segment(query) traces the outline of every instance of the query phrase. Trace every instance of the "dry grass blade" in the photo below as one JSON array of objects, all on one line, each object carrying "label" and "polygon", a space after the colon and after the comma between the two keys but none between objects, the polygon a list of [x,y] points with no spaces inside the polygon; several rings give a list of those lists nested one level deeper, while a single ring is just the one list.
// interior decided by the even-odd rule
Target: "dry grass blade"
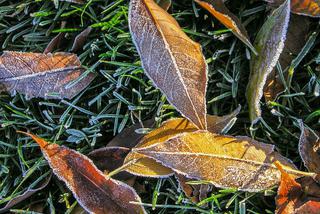
[{"label": "dry grass blade", "polygon": [[286,0],[280,7],[275,10],[262,27],[257,36],[254,45],[259,55],[252,58],[250,65],[250,75],[249,82],[247,88],[247,97],[249,108],[249,115],[252,123],[256,123],[261,117],[260,100],[263,95],[263,90],[268,76],[274,68],[277,62],[284,47],[290,15],[290,0]]},{"label": "dry grass blade", "polygon": [[264,190],[278,184],[280,180],[280,172],[273,164],[274,161],[279,161],[286,166],[286,170],[291,174],[295,176],[301,176],[309,173],[304,173],[296,170],[294,165],[287,159],[282,156],[274,150],[274,146],[258,142],[246,137],[236,137],[216,135],[206,131],[200,131],[191,133],[184,133],[173,138],[165,142],[156,144],[142,148],[133,149],[133,152],[140,153],[154,159],[162,164],[178,173],[186,176],[190,178],[208,181],[218,187],[238,189],[245,191],[254,192]]},{"label": "dry grass blade", "polygon": [[75,151],[56,144],[49,144],[44,140],[33,135],[26,133],[24,133],[34,139],[39,145],[44,155],[53,171],[60,179],[64,181],[82,207],[86,209],[88,212],[100,214],[113,213],[117,214],[134,213],[140,214],[145,212],[142,206],[129,203],[132,202],[140,202],[140,199],[134,189],[127,185],[119,181],[107,177],[95,167],[91,160],[85,156]]},{"label": "dry grass blade", "polygon": [[71,99],[90,84],[94,77],[94,74],[90,73],[85,78],[81,79],[78,83],[67,89],[68,84],[81,76],[84,70],[81,66],[79,59],[76,55],[67,53],[45,54],[35,53],[13,52],[4,52],[0,59],[0,92],[7,91],[13,95],[17,92],[25,94],[27,98],[41,97],[46,98],[66,98]]},{"label": "dry grass blade", "polygon": [[129,15],[129,24],[131,35],[140,56],[144,70],[148,76],[152,79],[154,83],[166,96],[169,102],[176,107],[176,109],[193,122],[199,129],[206,129],[206,103],[205,98],[207,82],[207,66],[199,44],[191,40],[181,29],[176,20],[152,0],[133,0],[130,2]]}]

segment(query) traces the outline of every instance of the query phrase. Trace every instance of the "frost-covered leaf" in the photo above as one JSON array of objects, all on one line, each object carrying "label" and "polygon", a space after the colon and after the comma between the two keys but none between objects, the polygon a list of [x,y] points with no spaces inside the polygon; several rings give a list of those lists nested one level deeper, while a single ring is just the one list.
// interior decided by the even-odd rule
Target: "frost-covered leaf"
[{"label": "frost-covered leaf", "polygon": [[[314,17],[320,17],[320,1],[318,0],[291,0],[291,12],[300,15],[302,15]],[[284,1],[282,0],[264,0],[274,5],[278,5],[282,3]]]},{"label": "frost-covered leaf", "polygon": [[299,152],[302,159],[306,167],[310,172],[314,172],[320,174],[320,139],[318,133],[315,133],[304,127],[303,123],[300,123],[301,131],[301,135],[299,141]]},{"label": "frost-covered leaf", "polygon": [[[182,118],[175,118],[177,119],[172,119],[165,122],[158,128],[152,131],[144,137],[142,139],[135,147],[136,148],[144,147],[152,145],[160,142],[164,142],[173,137],[184,132],[193,132],[198,130],[196,126],[186,119]],[[156,162],[156,161],[141,154],[130,152],[125,160],[125,163],[135,160],[138,160],[132,165],[125,170],[131,173],[140,176],[155,177],[161,177],[170,176],[173,172],[169,169]],[[240,111],[240,105],[235,111],[228,115],[220,117],[219,116],[207,115],[208,126],[208,130],[214,133],[220,133],[226,129],[230,128],[230,122],[236,120],[236,117]]]},{"label": "frost-covered leaf", "polygon": [[264,24],[258,34],[255,41],[254,45],[259,55],[252,58],[250,65],[250,75],[249,82],[247,88],[247,97],[249,108],[249,112],[250,118],[253,123],[257,122],[261,118],[260,100],[263,95],[263,90],[268,76],[274,68],[278,60],[283,49],[287,31],[290,15],[290,0],[286,0],[281,6],[274,11]]},{"label": "frost-covered leaf", "polygon": [[207,82],[207,66],[199,44],[191,40],[182,30],[176,20],[152,0],[131,0],[129,11],[129,25],[132,38],[140,56],[145,72],[159,89],[165,94],[169,102],[176,107],[176,109],[193,122],[199,129],[207,129],[206,114],[206,103],[205,98]]},{"label": "frost-covered leaf", "polygon": [[239,19],[239,18],[234,15],[225,5],[223,0],[195,0],[197,3],[209,12],[224,25],[233,32],[233,34],[237,37],[251,49],[255,54],[257,53],[255,49],[251,43],[248,35],[246,30]]},{"label": "frost-covered leaf", "polygon": [[[298,182],[293,176],[289,174],[284,170],[282,165],[276,162],[275,164],[281,172],[281,180],[280,184],[276,198],[276,207],[277,205],[276,213],[279,214],[318,214],[320,206],[320,198],[316,198],[305,191],[302,187],[303,183],[300,183],[307,180],[303,179]],[[313,188],[317,188],[318,192],[320,187],[314,185],[319,185],[313,180]],[[307,178],[306,176],[302,178]]]},{"label": "frost-covered leaf", "polygon": [[147,156],[178,173],[186,176],[189,178],[207,181],[218,187],[225,188],[231,188],[245,191],[254,192],[264,190],[278,184],[280,180],[280,172],[273,164],[274,161],[278,161],[285,165],[285,169],[291,174],[295,176],[301,176],[305,173],[296,170],[294,165],[287,159],[276,152],[273,145],[261,143],[247,137],[235,137],[219,135],[204,131],[196,131],[198,132],[184,133],[179,135],[166,141],[143,147],[133,149],[133,152],[139,153]]},{"label": "frost-covered leaf", "polygon": [[[292,62],[294,58],[302,49],[307,42],[310,24],[310,17],[302,17],[297,15],[291,14],[289,25],[284,48],[280,56],[279,60],[283,73],[285,80],[289,76],[288,67]],[[269,76],[266,82],[264,90],[264,97],[266,102],[275,100],[278,94],[284,90],[284,87],[280,77],[279,73],[275,67]]]},{"label": "frost-covered leaf", "polygon": [[94,77],[94,74],[90,73],[82,79],[79,79],[77,83],[70,86],[68,85],[73,81],[74,81],[82,75],[84,71],[77,56],[73,54],[65,53],[46,54],[36,53],[14,52],[7,52],[6,50],[0,58],[0,92],[7,91],[13,95],[17,92],[25,94],[27,98],[41,97],[46,98],[66,98],[71,99],[90,84]]},{"label": "frost-covered leaf", "polygon": [[75,37],[71,50],[71,52],[75,52],[82,49],[88,37],[92,30],[93,29],[89,26]]},{"label": "frost-covered leaf", "polygon": [[141,200],[133,188],[119,181],[106,177],[101,171],[96,168],[90,159],[83,155],[75,151],[56,144],[49,144],[44,140],[33,135],[25,133],[26,134],[34,139],[39,145],[44,155],[53,171],[69,188],[81,206],[91,213],[103,214],[110,213],[120,214],[121,213],[135,213],[140,214],[145,212],[142,206],[130,203],[131,202],[140,202]]}]

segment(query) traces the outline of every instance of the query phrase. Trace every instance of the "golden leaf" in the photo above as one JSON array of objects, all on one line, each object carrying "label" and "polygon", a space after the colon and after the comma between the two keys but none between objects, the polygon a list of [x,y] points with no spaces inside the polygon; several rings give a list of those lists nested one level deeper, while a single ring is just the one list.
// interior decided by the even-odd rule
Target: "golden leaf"
[{"label": "golden leaf", "polygon": [[152,0],[130,0],[129,17],[129,26],[133,41],[137,49],[141,59],[143,68],[148,76],[154,83],[166,96],[169,102],[176,107],[176,109],[193,122],[199,129],[206,129],[207,125],[206,120],[206,103],[205,99],[207,80],[207,66],[199,44],[191,40],[181,29],[176,20]]}]

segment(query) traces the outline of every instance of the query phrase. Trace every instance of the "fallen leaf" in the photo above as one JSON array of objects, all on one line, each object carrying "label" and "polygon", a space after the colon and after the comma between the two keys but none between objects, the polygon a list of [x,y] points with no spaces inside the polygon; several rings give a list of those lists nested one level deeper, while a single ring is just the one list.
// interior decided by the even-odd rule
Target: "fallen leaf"
[{"label": "fallen leaf", "polygon": [[[308,38],[307,36],[309,31],[310,23],[310,19],[307,17],[302,17],[297,15],[291,14],[290,20],[284,48],[279,58],[279,62],[284,73],[284,78],[288,77],[289,72],[286,71],[289,66],[294,58],[302,49],[306,43]],[[265,86],[264,91],[264,95],[266,102],[274,101],[278,95],[280,93],[285,89],[282,83],[281,78],[275,67],[268,77]]]},{"label": "fallen leaf", "polygon": [[[64,38],[65,34],[64,32],[61,32],[55,36],[49,43],[45,49],[43,53],[45,54],[50,53],[51,53],[60,46],[62,39]],[[63,29],[65,27],[66,23],[67,22],[63,21],[61,23],[61,27],[59,28]]]},{"label": "fallen leaf", "polygon": [[34,188],[29,188],[22,194],[18,195],[14,197],[7,203],[6,203],[4,207],[0,208],[0,213],[8,213],[7,211],[11,209],[14,206],[30,197],[34,194],[43,189],[48,185],[50,181],[52,176],[51,176],[52,174],[49,175],[38,187]]},{"label": "fallen leaf", "polygon": [[[296,181],[294,176],[290,175],[284,170],[282,165],[276,162],[275,164],[281,173],[281,180],[280,184],[276,198],[276,208],[277,206],[276,213],[279,214],[315,214],[319,213],[320,204],[319,199],[315,199],[308,196],[303,190],[301,184]],[[304,180],[299,180],[302,181]]]},{"label": "fallen leaf", "polygon": [[158,4],[163,10],[168,11],[168,10],[170,7],[172,3],[172,1],[170,0],[159,0]]},{"label": "fallen leaf", "polygon": [[223,0],[195,0],[198,4],[209,12],[225,26],[232,31],[235,36],[237,37],[245,44],[251,49],[254,54],[258,54],[257,53],[255,49],[251,43],[248,35],[246,30],[239,19],[226,7]]},{"label": "fallen leaf", "polygon": [[166,96],[169,102],[180,112],[187,118],[191,120],[199,129],[207,129],[206,114],[206,103],[205,99],[207,80],[207,65],[201,50],[201,46],[190,39],[182,30],[176,20],[152,0],[130,0],[129,17],[129,25],[132,38],[140,56],[142,62],[142,66],[148,76],[154,83]]},{"label": "fallen leaf", "polygon": [[317,135],[306,128],[304,126],[302,122],[300,123],[301,131],[301,135],[299,141],[299,152],[302,159],[306,167],[310,172],[314,172],[318,174],[320,174],[320,140],[319,135]]},{"label": "fallen leaf", "polygon": [[250,65],[250,73],[249,82],[247,88],[247,97],[249,108],[249,112],[250,118],[253,124],[257,122],[261,117],[260,100],[263,95],[263,90],[268,76],[274,68],[278,60],[283,49],[287,31],[290,15],[290,0],[286,0],[280,7],[275,10],[264,24],[258,34],[255,41],[254,45],[259,55],[257,56],[253,56]]},{"label": "fallen leaf", "polygon": [[[303,15],[313,17],[320,17],[320,2],[317,0],[291,0],[291,12],[299,15]],[[264,0],[274,5],[278,5],[282,3],[284,1],[282,0]]]},{"label": "fallen leaf", "polygon": [[[183,118],[175,118],[177,119],[172,119],[165,122],[158,128],[152,131],[148,134],[142,138],[142,140],[134,147],[137,148],[144,147],[152,145],[160,142],[164,142],[173,137],[179,134],[186,132],[193,132],[198,130],[194,124]],[[140,176],[151,177],[165,177],[169,176],[173,174],[172,170],[169,169],[156,162],[156,161],[141,154],[130,152],[125,159],[125,164],[131,161],[138,160],[125,170],[129,172],[129,173]],[[221,133],[225,128],[229,126],[230,121],[235,120],[237,115],[240,111],[241,107],[239,106],[235,111],[228,115],[220,117],[218,116],[207,115],[208,126],[208,130],[214,133]]]},{"label": "fallen leaf", "polygon": [[71,52],[75,52],[82,49],[88,37],[92,30],[92,29],[90,26],[88,27],[75,37],[71,50]]},{"label": "fallen leaf", "polygon": [[[130,151],[130,149],[129,148],[119,147],[108,147],[108,146],[93,151],[88,154],[88,156],[94,163],[96,167],[100,170],[105,172],[105,173],[113,171],[119,168],[123,165],[124,161],[125,158]],[[132,175],[126,172],[121,172],[111,177],[120,180],[124,181],[131,178],[133,176]]]},{"label": "fallen leaf", "polygon": [[229,188],[252,192],[256,192],[270,188],[279,183],[280,179],[280,172],[272,163],[275,161],[279,161],[286,166],[286,170],[295,176],[301,176],[305,173],[296,170],[295,166],[287,159],[276,152],[273,145],[265,144],[256,141],[247,137],[235,137],[219,135],[204,131],[189,133],[184,133],[166,141],[148,146],[138,148],[134,148],[132,152],[143,154],[155,160],[165,166],[180,174],[187,176],[188,178],[206,181],[220,188]]},{"label": "fallen leaf", "polygon": [[96,168],[90,159],[83,155],[75,151],[56,144],[48,144],[45,140],[27,133],[23,133],[29,136],[38,143],[44,155],[53,171],[69,188],[81,206],[89,212],[98,214],[113,213],[146,213],[143,207],[139,205],[130,203],[131,202],[139,202],[141,201],[134,189],[122,182],[106,177],[101,171]]},{"label": "fallen leaf", "polygon": [[27,99],[36,97],[51,98],[66,98],[71,99],[75,96],[82,90],[88,86],[94,78],[94,74],[90,73],[76,84],[70,88],[66,88],[70,82],[80,77],[84,70],[81,66],[80,62],[77,56],[73,54],[65,53],[45,54],[37,53],[11,52],[5,51],[0,58],[0,92],[7,91],[13,95],[17,92],[25,94]]}]

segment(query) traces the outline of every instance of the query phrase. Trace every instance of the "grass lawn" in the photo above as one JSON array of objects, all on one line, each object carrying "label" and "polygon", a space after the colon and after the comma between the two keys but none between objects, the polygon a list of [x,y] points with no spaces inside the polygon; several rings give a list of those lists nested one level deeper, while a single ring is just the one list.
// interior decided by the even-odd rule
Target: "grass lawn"
[{"label": "grass lawn", "polygon": [[[29,131],[42,137],[86,154],[107,144],[113,137],[132,124],[155,117],[160,122],[179,115],[147,77],[140,66],[140,60],[130,36],[127,19],[128,15],[128,0],[89,0],[83,5],[55,0],[0,0],[0,53],[4,50],[35,52],[43,52],[50,41],[60,32],[65,32],[65,37],[57,51],[70,51],[74,37],[90,25],[93,29],[83,48],[76,52],[84,66],[97,76],[91,85],[71,100],[50,100],[38,99],[26,100],[24,96],[19,94],[13,97],[5,93],[0,93],[0,208],[13,197],[41,184],[51,172],[36,143],[22,135],[16,133],[17,130]],[[297,120],[302,119],[306,125],[315,130],[320,129],[320,81],[319,77],[320,61],[319,38],[315,40],[315,45],[306,50],[306,55],[295,71],[290,90],[284,93],[274,102],[267,105],[262,99],[263,122],[252,128],[249,119],[245,92],[248,81],[250,52],[232,33],[191,0],[174,0],[169,11],[191,38],[201,44],[209,67],[209,79],[207,97],[208,114],[224,115],[233,111],[240,104],[242,109],[237,121],[228,134],[250,136],[262,142],[276,145],[281,154],[291,159],[299,169],[305,170],[298,153],[298,144],[300,132]],[[192,203],[180,190],[174,177],[165,179],[155,179],[137,178],[138,183],[146,189],[140,195],[149,213],[273,213],[275,208],[274,200],[276,188],[259,193],[247,193],[230,190],[213,189],[206,200],[207,205]],[[12,208],[12,213],[28,213],[38,207],[43,208],[43,213],[74,213],[78,206],[71,193],[63,183],[53,176],[48,186]],[[227,7],[242,20],[252,41],[268,15],[266,3],[259,1],[243,0],[227,2]],[[310,35],[314,32],[319,33],[318,19],[312,19]],[[66,21],[66,28],[60,29],[61,21]],[[152,204],[156,204],[155,209],[151,209]]]}]

